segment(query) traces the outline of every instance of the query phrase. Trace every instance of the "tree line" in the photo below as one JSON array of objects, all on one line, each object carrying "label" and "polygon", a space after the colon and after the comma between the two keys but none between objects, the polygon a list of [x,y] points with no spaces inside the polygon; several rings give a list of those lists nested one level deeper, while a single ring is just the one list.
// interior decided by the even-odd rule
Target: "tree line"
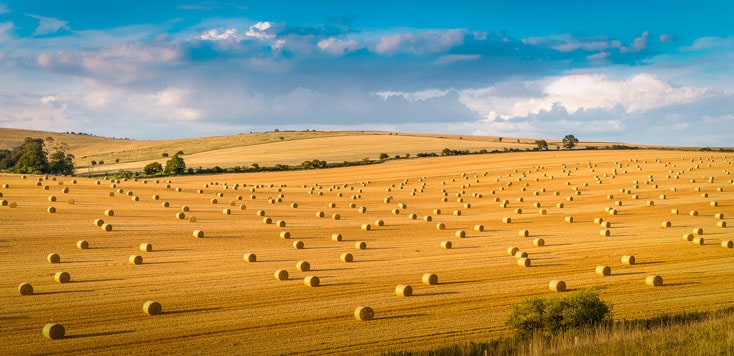
[{"label": "tree line", "polygon": [[53,146],[50,152],[46,150],[46,145],[53,145],[54,142],[52,138],[45,139],[26,137],[23,143],[11,150],[5,149],[0,149],[0,170],[13,173],[26,174],[42,174],[73,175],[75,167],[74,164],[74,155],[67,153],[68,147],[65,143]]}]

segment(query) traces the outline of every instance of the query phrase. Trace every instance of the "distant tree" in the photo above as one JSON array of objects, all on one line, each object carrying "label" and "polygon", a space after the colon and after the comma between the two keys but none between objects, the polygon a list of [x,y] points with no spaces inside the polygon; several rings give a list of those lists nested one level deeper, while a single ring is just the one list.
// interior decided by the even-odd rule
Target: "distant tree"
[{"label": "distant tree", "polygon": [[156,162],[153,162],[146,165],[143,170],[146,175],[154,175],[159,173],[163,171],[163,167],[160,163]]},{"label": "distant tree", "polygon": [[0,170],[4,170],[9,168],[13,166],[15,164],[12,160],[12,153],[10,150],[4,149],[0,149]]},{"label": "distant tree", "polygon": [[166,158],[170,156],[169,155],[167,152],[163,152],[162,155],[162,157]]},{"label": "distant tree", "polygon": [[503,141],[503,137],[499,137],[498,140],[500,143]]},{"label": "distant tree", "polygon": [[562,140],[562,147],[565,149],[572,149],[578,144],[579,140],[573,135],[569,135],[571,134],[565,136]]},{"label": "distant tree", "polygon": [[442,156],[448,156],[452,155],[452,151],[448,148],[444,148],[441,153]]},{"label": "distant tree", "polygon": [[389,155],[386,153],[381,153],[379,157],[380,160],[384,160],[389,158]]},{"label": "distant tree", "polygon": [[48,160],[44,145],[44,140],[36,138],[26,137],[24,143],[14,149],[12,159],[14,163],[12,170],[16,173],[34,173],[36,174],[48,172]]},{"label": "distant tree", "polygon": [[181,174],[185,173],[186,165],[183,158],[176,154],[170,158],[166,164],[164,171],[167,174]]},{"label": "distant tree", "polygon": [[49,169],[48,172],[53,174],[72,175],[74,174],[74,155],[65,153],[68,147],[64,144],[55,147],[55,152],[49,155],[49,160],[48,165]]},{"label": "distant tree", "polygon": [[535,142],[537,150],[548,150],[548,143],[544,140],[536,140]]},{"label": "distant tree", "polygon": [[180,155],[184,155],[184,152],[181,150],[180,150],[175,154]]},{"label": "distant tree", "polygon": [[105,162],[102,160],[101,160],[97,163],[100,165],[104,165]]},{"label": "distant tree", "polygon": [[93,166],[97,165],[97,161],[95,160],[93,160],[89,163]]},{"label": "distant tree", "polygon": [[260,169],[260,167],[258,163],[252,163],[251,166],[254,170],[259,171]]},{"label": "distant tree", "polygon": [[115,163],[119,163],[120,161],[119,157],[118,159],[117,157],[115,160]]}]

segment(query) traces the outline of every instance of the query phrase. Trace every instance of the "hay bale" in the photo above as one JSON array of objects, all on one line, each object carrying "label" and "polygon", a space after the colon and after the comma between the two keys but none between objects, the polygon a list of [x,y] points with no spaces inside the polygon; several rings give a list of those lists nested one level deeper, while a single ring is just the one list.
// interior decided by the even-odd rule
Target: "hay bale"
[{"label": "hay bale", "polygon": [[302,272],[306,272],[310,271],[310,263],[306,261],[298,261],[296,265],[297,270]]},{"label": "hay bale", "polygon": [[533,242],[534,246],[539,247],[541,247],[545,245],[545,243],[544,239],[540,238],[535,238]]},{"label": "hay bale", "polygon": [[520,257],[517,261],[517,265],[521,267],[529,267],[531,266],[531,262],[529,258],[525,257],[521,258]]},{"label": "hay bale", "polygon": [[623,255],[621,259],[621,263],[627,265],[634,265],[636,262],[635,256],[631,255]]},{"label": "hay bale", "polygon": [[139,265],[143,263],[143,259],[142,256],[138,255],[131,255],[128,260],[129,263],[135,265]]},{"label": "hay bale", "polygon": [[152,316],[161,315],[162,313],[162,308],[161,304],[155,301],[146,301],[143,305],[143,312],[148,315]]},{"label": "hay bale", "polygon": [[696,235],[703,235],[704,233],[702,228],[694,228],[692,231],[693,234]]},{"label": "hay bale", "polygon": [[384,226],[384,224],[385,224],[383,220],[376,220],[375,223],[375,225],[379,227]]},{"label": "hay bale", "polygon": [[645,281],[646,285],[653,287],[657,287],[663,285],[663,280],[661,276],[657,275],[649,275],[651,276],[647,276]]},{"label": "hay bale", "polygon": [[366,242],[362,241],[357,241],[359,242],[355,242],[355,248],[359,250],[364,250],[368,247],[367,246]]},{"label": "hay bale", "polygon": [[685,233],[687,234],[683,234],[683,239],[687,241],[692,242],[694,238],[694,235],[690,233]]},{"label": "hay bale", "polygon": [[295,203],[291,203],[291,208],[298,208],[298,204],[294,202]]},{"label": "hay bale", "polygon": [[426,273],[422,275],[422,283],[428,285],[437,285],[438,283],[438,277],[436,274],[430,273]]},{"label": "hay bale", "polygon": [[54,264],[56,263],[60,263],[60,255],[56,253],[50,253],[47,257],[47,261],[50,263]]},{"label": "hay bale", "polygon": [[474,231],[481,232],[485,231],[484,230],[484,226],[480,224],[474,226]]},{"label": "hay bale", "polygon": [[185,219],[185,214],[182,212],[177,212],[179,213],[175,213],[177,214],[175,215],[177,219],[181,220]]},{"label": "hay bale", "polygon": [[679,214],[679,210],[677,209],[671,209],[671,214],[673,215],[677,215]]},{"label": "hay bale", "polygon": [[702,237],[694,237],[693,241],[691,241],[695,244],[700,245],[704,245],[704,238]]},{"label": "hay bale", "polygon": [[151,243],[141,243],[139,246],[139,250],[143,252],[151,252],[153,248]]},{"label": "hay bale", "polygon": [[404,297],[412,296],[413,291],[411,286],[409,285],[397,285],[395,289],[395,293],[397,296]]},{"label": "hay bale", "polygon": [[22,282],[18,287],[19,294],[22,296],[31,295],[33,294],[34,290],[32,285],[26,282]]},{"label": "hay bale", "polygon": [[669,221],[663,221],[661,224],[662,227],[664,228],[668,228],[672,226],[672,223]]},{"label": "hay bale", "polygon": [[281,239],[290,239],[291,235],[290,232],[286,231],[282,231],[279,236],[280,236]]},{"label": "hay bale", "polygon": [[114,216],[115,213],[114,210],[110,209],[108,209],[104,211],[104,215],[110,217]]},{"label": "hay bale", "polygon": [[734,241],[728,240],[723,240],[721,244],[722,247],[727,248],[734,248]]},{"label": "hay bale", "polygon": [[159,200],[160,198],[161,197],[157,194],[154,194],[152,197],[153,200]]},{"label": "hay bale", "polygon": [[432,217],[429,215],[425,215],[427,216],[424,216],[423,220],[427,222],[431,222],[432,221]]},{"label": "hay bale", "polygon": [[552,291],[558,292],[562,292],[566,291],[566,284],[564,281],[558,280],[551,280],[549,284],[549,289]]},{"label": "hay bale", "polygon": [[523,210],[520,208],[518,208],[514,210],[514,213],[519,215],[523,213]]},{"label": "hay bale", "polygon": [[189,219],[189,220],[191,223],[195,223],[197,220],[198,219],[194,216],[191,216]]},{"label": "hay bale", "polygon": [[408,215],[408,218],[411,220],[416,220],[417,218],[417,214],[412,213]]},{"label": "hay bale", "polygon": [[331,240],[337,242],[342,241],[343,237],[341,234],[337,233],[333,234],[332,233]]},{"label": "hay bale", "polygon": [[268,217],[266,217],[262,219],[263,223],[266,224],[272,224],[272,218]]},{"label": "hay bale", "polygon": [[510,224],[512,221],[513,220],[509,217],[503,217],[502,220],[502,222],[506,224]]},{"label": "hay bale", "polygon": [[54,281],[56,281],[58,283],[69,283],[70,281],[70,274],[66,272],[57,272],[54,276]]},{"label": "hay bale", "polygon": [[133,201],[137,201],[136,202],[140,200],[139,196],[134,196],[130,199]]},{"label": "hay bale", "polygon": [[442,214],[441,213],[441,210],[439,209],[434,209],[433,212],[433,214],[438,215]]},{"label": "hay bale", "polygon": [[601,266],[597,266],[595,270],[595,273],[600,276],[607,276],[611,275],[611,269],[609,266],[599,265]]},{"label": "hay bale", "polygon": [[728,227],[727,226],[727,222],[722,220],[723,221],[718,221],[717,223],[717,227],[724,228]]},{"label": "hay bale", "polygon": [[103,224],[104,226],[104,220],[100,219],[95,219],[94,221],[94,225],[98,227],[102,227]]},{"label": "hay bale", "polygon": [[361,229],[365,231],[370,231],[371,229],[371,225],[367,223],[361,225]]},{"label": "hay bale", "polygon": [[263,210],[257,210],[256,212],[256,216],[260,216],[261,217],[265,216],[265,211]]},{"label": "hay bale", "polygon": [[256,262],[257,258],[256,254],[252,253],[246,253],[245,255],[244,253],[243,260],[246,262],[251,263]]},{"label": "hay bale", "polygon": [[508,255],[513,256],[519,251],[519,248],[512,246],[514,247],[509,247],[507,250]]},{"label": "hay bale", "polygon": [[314,287],[318,287],[320,284],[320,279],[316,276],[306,276],[304,279],[304,283],[306,286],[314,288]]},{"label": "hay bale", "polygon": [[89,243],[85,240],[79,240],[78,242],[77,240],[76,247],[79,249],[88,249],[89,247]]},{"label": "hay bale", "polygon": [[451,241],[442,241],[441,244],[441,248],[446,249],[450,249],[452,248],[452,244]]},{"label": "hay bale", "polygon": [[215,198],[212,198],[210,201],[211,204],[217,204],[218,202],[219,201]]},{"label": "hay bale", "polygon": [[356,308],[354,312],[354,316],[357,320],[362,321],[368,321],[373,319],[374,317],[374,312],[372,308],[363,306],[361,306]]},{"label": "hay bale", "polygon": [[519,236],[524,237],[529,237],[529,231],[527,230],[520,230],[518,233]]},{"label": "hay bale", "polygon": [[302,241],[298,240],[297,240],[293,242],[292,246],[296,249],[303,249],[304,247],[304,243]]},{"label": "hay bale", "polygon": [[647,201],[646,205],[649,206],[653,206],[655,205],[654,202],[655,201]]},{"label": "hay bale", "polygon": [[692,211],[689,211],[689,215],[692,216],[698,216],[698,211],[694,210],[690,210]]},{"label": "hay bale", "polygon": [[55,196],[52,195],[48,197],[48,201],[51,202],[56,202],[56,200],[57,200]]},{"label": "hay bale", "polygon": [[287,271],[285,270],[276,270],[274,273],[274,278],[281,281],[283,280],[287,280],[289,277],[289,275]]},{"label": "hay bale", "polygon": [[400,214],[400,210],[396,208],[394,209],[392,209],[391,213],[395,215],[399,215]]},{"label": "hay bale", "polygon": [[521,251],[519,250],[515,252],[514,257],[518,259],[520,258],[524,258],[528,257],[528,256],[527,252]]},{"label": "hay bale", "polygon": [[353,261],[353,255],[350,253],[344,253],[340,256],[340,260],[345,263],[348,263]]},{"label": "hay bale", "polygon": [[458,238],[465,238],[466,236],[466,235],[465,231],[461,230],[457,230],[455,233],[455,236]]},{"label": "hay bale", "polygon": [[716,213],[714,216],[715,219],[723,220],[724,218],[724,214],[722,213]]},{"label": "hay bale", "polygon": [[204,232],[201,230],[194,230],[192,234],[193,237],[198,238],[203,238],[204,236]]},{"label": "hay bale", "polygon": [[363,206],[359,208],[358,211],[360,213],[365,214],[367,211],[366,207]]},{"label": "hay bale", "polygon": [[437,229],[440,230],[445,230],[445,224],[443,223],[438,223],[436,226]]},{"label": "hay bale", "polygon": [[324,216],[324,212],[320,211],[319,211],[315,213],[316,217],[321,218],[325,217]]},{"label": "hay bale", "polygon": [[59,339],[63,339],[65,335],[65,328],[61,324],[55,323],[47,323],[43,328],[42,334],[47,338],[54,340]]},{"label": "hay bale", "polygon": [[574,219],[572,216],[566,216],[564,219],[565,222],[569,223],[573,223]]},{"label": "hay bale", "polygon": [[286,222],[282,220],[278,220],[277,222],[276,220],[276,226],[280,227],[282,228],[286,226]]},{"label": "hay bale", "polygon": [[185,205],[181,207],[181,211],[184,212],[189,212],[190,210],[191,209],[187,206]]}]

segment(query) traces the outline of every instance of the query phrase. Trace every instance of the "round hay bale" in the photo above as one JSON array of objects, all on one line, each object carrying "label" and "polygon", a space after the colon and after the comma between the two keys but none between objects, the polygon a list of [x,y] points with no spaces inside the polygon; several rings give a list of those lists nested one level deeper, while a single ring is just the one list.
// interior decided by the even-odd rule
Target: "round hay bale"
[{"label": "round hay bale", "polygon": [[529,237],[529,231],[527,230],[520,230],[518,233],[519,236],[524,237]]},{"label": "round hay bale", "polygon": [[204,236],[204,232],[201,230],[194,230],[192,234],[193,237],[198,238],[203,238]]},{"label": "round hay bale", "polygon": [[276,270],[274,273],[274,278],[281,281],[283,280],[287,280],[289,277],[289,275],[287,271],[285,270]]},{"label": "round hay bale", "polygon": [[348,263],[353,261],[353,255],[350,253],[344,253],[340,256],[340,260],[345,263]]},{"label": "round hay bale", "polygon": [[265,211],[263,210],[257,210],[256,212],[256,216],[260,216],[261,217],[265,216]]},{"label": "round hay bale", "polygon": [[110,217],[114,216],[114,210],[110,209],[108,209],[104,211],[104,215]]},{"label": "round hay bale", "polygon": [[157,194],[154,194],[152,197],[153,200],[159,200],[160,198],[161,197]]},{"label": "round hay bale", "polygon": [[318,287],[320,284],[320,279],[316,276],[306,276],[304,279],[304,283],[306,286],[314,288],[314,287]]},{"label": "round hay bale", "polygon": [[165,201],[161,203],[161,206],[165,208],[166,208],[170,207],[170,203],[166,201]]},{"label": "round hay bale", "polygon": [[654,201],[647,201],[647,206],[652,206],[656,205],[654,203]]},{"label": "round hay bale", "polygon": [[79,240],[78,242],[77,240],[76,247],[79,249],[88,249],[89,247],[89,243],[85,240]]},{"label": "round hay bale", "polygon": [[134,196],[130,199],[133,201],[137,201],[136,202],[140,200],[139,196]]},{"label": "round hay bale", "polygon": [[433,214],[439,215],[441,214],[441,210],[439,209],[434,209],[433,212]]},{"label": "round hay bale", "polygon": [[540,209],[539,211],[539,215],[547,215],[547,210],[545,209]]},{"label": "round hay bale", "polygon": [[693,234],[696,235],[703,235],[704,233],[702,228],[694,228],[692,231]]},{"label": "round hay bale", "polygon": [[282,231],[279,236],[280,236],[281,239],[290,239],[291,235],[290,232],[286,231]]},{"label": "round hay bale", "polygon": [[212,198],[210,201],[211,204],[217,204],[218,202],[219,201],[215,198]]},{"label": "round hay bale", "polygon": [[365,214],[367,211],[366,207],[363,207],[363,206],[359,208],[358,211],[360,213]]},{"label": "round hay bale", "polygon": [[432,217],[429,215],[425,215],[427,216],[424,216],[423,220],[427,222],[431,222],[432,221]]},{"label": "round hay bale", "polygon": [[104,220],[100,219],[95,219],[94,221],[94,225],[98,227],[102,227],[103,224],[104,226]]},{"label": "round hay bale", "polygon": [[331,240],[337,242],[342,241],[343,237],[341,234],[337,233],[333,234],[332,233]]},{"label": "round hay bale", "polygon": [[601,218],[594,218],[593,222],[596,224],[601,224],[604,220]]},{"label": "round hay bale", "polygon": [[517,265],[521,267],[529,267],[531,266],[531,262],[529,258],[525,257],[521,258],[520,257],[517,261]]},{"label": "round hay bale", "polygon": [[383,220],[376,220],[375,223],[375,225],[379,227],[384,226],[384,224],[385,224]]},{"label": "round hay bale", "polygon": [[32,285],[26,282],[22,282],[18,287],[19,294],[23,296],[29,295],[33,295],[34,290]]},{"label": "round hay bale", "polygon": [[362,241],[359,241],[355,243],[355,248],[359,250],[364,250],[368,247],[367,246],[366,242]]},{"label": "round hay bale", "polygon": [[306,272],[310,271],[310,263],[306,261],[298,261],[296,265],[297,270],[302,272]]},{"label": "round hay bale", "polygon": [[56,200],[57,200],[55,196],[52,195],[48,197],[48,201],[51,202],[56,202]]},{"label": "round hay bale", "polygon": [[649,275],[651,276],[647,276],[645,281],[646,285],[653,287],[657,287],[663,285],[663,280],[661,276],[657,275]]},{"label": "round hay bale", "polygon": [[721,244],[722,247],[727,248],[734,248],[734,241],[728,240],[723,240]]},{"label": "round hay bale", "polygon": [[453,215],[457,216],[461,216],[462,213],[461,210],[455,210],[453,213]]},{"label": "round hay bale", "polygon": [[636,262],[635,256],[629,255],[623,255],[621,259],[621,263],[627,265],[634,265]]},{"label": "round hay bale", "polygon": [[436,226],[437,229],[440,230],[444,230],[445,228],[445,224],[443,223],[438,223]]},{"label": "round hay bale", "polygon": [[188,206],[185,205],[181,207],[181,211],[184,212],[189,212],[190,210],[189,206]]},{"label": "round hay bale", "polygon": [[480,224],[479,225],[475,225],[474,227],[474,231],[481,232],[485,231],[484,230],[484,226]]},{"label": "round hay bale", "polygon": [[694,237],[693,241],[691,241],[695,244],[700,245],[704,245],[704,238],[702,237]]},{"label": "round hay bale", "polygon": [[513,220],[509,217],[503,217],[502,220],[502,222],[506,224],[510,224],[512,221]]},{"label": "round hay bale", "polygon": [[370,231],[371,229],[371,225],[367,223],[361,225],[361,229],[365,231]]},{"label": "round hay bale", "polygon": [[601,266],[597,266],[595,270],[595,273],[600,276],[607,276],[611,275],[611,269],[609,266],[599,265]]},{"label": "round hay bale", "polygon": [[717,223],[717,227],[724,228],[728,227],[727,226],[727,222],[722,220],[723,221],[718,221]]},{"label": "round hay bale", "polygon": [[677,215],[679,214],[679,210],[677,209],[671,209],[671,214],[673,215]]},{"label": "round hay bale", "polygon": [[57,272],[54,276],[54,281],[56,281],[58,283],[69,283],[70,281],[70,274],[66,272]]},{"label": "round hay bale", "polygon": [[520,258],[524,258],[528,257],[528,256],[527,252],[521,251],[519,250],[515,252],[514,257],[518,259]]},{"label": "round hay bale", "polygon": [[566,284],[564,281],[558,280],[551,280],[549,284],[549,289],[552,291],[558,292],[562,292],[566,291]]},{"label": "round hay bale", "polygon": [[268,217],[266,217],[262,219],[263,223],[266,224],[272,224],[272,218]]},{"label": "round hay bale", "polygon": [[47,323],[43,328],[42,334],[47,338],[54,340],[59,339],[63,339],[65,335],[65,328],[61,324],[55,323]]},{"label": "round hay bale", "polygon": [[223,209],[222,212],[224,215],[230,215],[231,213],[231,209],[227,208],[225,209]]},{"label": "round hay bale", "polygon": [[687,241],[692,242],[694,238],[694,235],[690,233],[687,233],[683,235],[683,239]]},{"label": "round hay bale", "polygon": [[412,296],[413,291],[411,286],[409,285],[397,285],[395,289],[395,293],[397,296],[404,297]]},{"label": "round hay bale", "polygon": [[297,240],[293,242],[292,246],[296,249],[303,249],[304,247],[304,243],[302,241],[298,240]]},{"label": "round hay bale", "polygon": [[151,252],[153,248],[151,243],[141,243],[139,246],[139,250],[143,252]]},{"label": "round hay bale", "polygon": [[185,214],[182,212],[177,212],[175,215],[177,219],[181,220],[185,219]]},{"label": "round hay bale", "polygon": [[539,247],[541,247],[545,245],[545,243],[544,239],[540,238],[535,238],[533,242],[534,246]]},{"label": "round hay bale", "polygon": [[438,283],[438,277],[436,274],[430,273],[426,273],[422,275],[422,283],[428,285],[437,285]]},{"label": "round hay bale", "polygon": [[56,253],[50,253],[47,257],[47,261],[54,264],[56,263],[60,263],[60,255]]},{"label": "round hay bale", "polygon": [[572,216],[566,216],[564,219],[565,222],[569,223],[573,223],[574,219]]},{"label": "round hay bale", "polygon": [[282,228],[286,226],[286,222],[282,220],[278,220],[277,222],[276,220],[276,226],[280,227]]},{"label": "round hay bale", "polygon": [[143,305],[143,312],[148,315],[152,316],[161,315],[162,313],[162,308],[161,304],[155,301],[146,301]]},{"label": "round hay bale", "polygon": [[466,235],[465,231],[461,230],[457,230],[455,233],[455,236],[458,238],[465,238],[466,236]]},{"label": "round hay bale", "polygon": [[246,253],[245,255],[244,253],[243,259],[246,263],[247,262],[251,263],[256,262],[257,258],[256,254],[252,253]]},{"label": "round hay bale", "polygon": [[562,203],[557,203],[556,206],[558,208],[563,208],[566,206]]},{"label": "round hay bale", "polygon": [[441,248],[446,249],[450,249],[452,248],[452,244],[451,241],[442,241],[441,244]]},{"label": "round hay bale", "polygon": [[400,210],[396,208],[394,209],[392,209],[391,213],[395,215],[399,215],[400,214]]},{"label": "round hay bale", "polygon": [[720,220],[724,219],[724,214],[722,213],[716,213],[714,216],[715,219],[719,219]]},{"label": "round hay bale", "polygon": [[373,319],[374,317],[374,312],[372,308],[363,306],[362,306],[355,308],[354,315],[355,319],[359,320],[360,321],[368,321]]},{"label": "round hay bale", "polygon": [[698,211],[694,210],[691,210],[689,213],[690,216],[698,216]]},{"label": "round hay bale", "polygon": [[661,224],[662,227],[664,228],[668,228],[672,226],[672,223],[669,221],[663,221]]},{"label": "round hay bale", "polygon": [[408,215],[408,218],[411,220],[416,220],[417,218],[417,214],[412,213]]},{"label": "round hay bale", "polygon": [[518,208],[514,210],[514,213],[519,215],[523,213],[523,210],[520,208]]},{"label": "round hay bale", "polygon": [[143,263],[143,259],[142,256],[138,255],[131,255],[128,260],[128,261],[130,264],[139,265]]},{"label": "round hay bale", "polygon": [[608,229],[602,229],[604,230],[600,230],[599,234],[601,235],[599,236],[609,237],[611,235],[611,231]]},{"label": "round hay bale", "polygon": [[321,218],[325,217],[324,216],[324,212],[320,211],[319,211],[315,213],[316,217]]},{"label": "round hay bale", "polygon": [[508,247],[507,251],[508,255],[513,256],[519,251],[519,248],[512,246],[514,247]]}]

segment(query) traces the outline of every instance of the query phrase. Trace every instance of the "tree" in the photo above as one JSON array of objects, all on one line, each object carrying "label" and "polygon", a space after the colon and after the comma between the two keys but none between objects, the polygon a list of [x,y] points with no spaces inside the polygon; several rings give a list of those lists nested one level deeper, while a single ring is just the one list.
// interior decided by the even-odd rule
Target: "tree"
[{"label": "tree", "polygon": [[176,154],[171,157],[166,164],[164,171],[167,174],[181,174],[185,173],[186,165],[183,158]]},{"label": "tree", "polygon": [[562,147],[565,149],[573,149],[579,141],[574,135],[566,135],[562,140]]},{"label": "tree", "polygon": [[72,175],[74,174],[74,155],[68,154],[62,149],[57,148],[56,152],[49,155],[49,164],[48,162],[49,171],[48,172],[53,174]]},{"label": "tree", "polygon": [[537,151],[538,150],[548,150],[548,143],[544,140],[536,140],[535,142]]},{"label": "tree", "polygon": [[14,165],[12,170],[16,173],[32,173],[36,174],[48,172],[48,161],[43,139],[35,139],[30,137],[26,137],[24,143],[14,149],[12,158]]},{"label": "tree", "polygon": [[380,160],[384,160],[389,158],[389,155],[386,153],[381,153],[379,157]]},{"label": "tree", "polygon": [[4,170],[13,166],[15,164],[12,160],[12,153],[10,150],[4,149],[0,149],[0,170]]},{"label": "tree", "polygon": [[146,165],[143,170],[146,175],[154,175],[163,171],[163,167],[160,163],[156,162],[153,162]]}]

